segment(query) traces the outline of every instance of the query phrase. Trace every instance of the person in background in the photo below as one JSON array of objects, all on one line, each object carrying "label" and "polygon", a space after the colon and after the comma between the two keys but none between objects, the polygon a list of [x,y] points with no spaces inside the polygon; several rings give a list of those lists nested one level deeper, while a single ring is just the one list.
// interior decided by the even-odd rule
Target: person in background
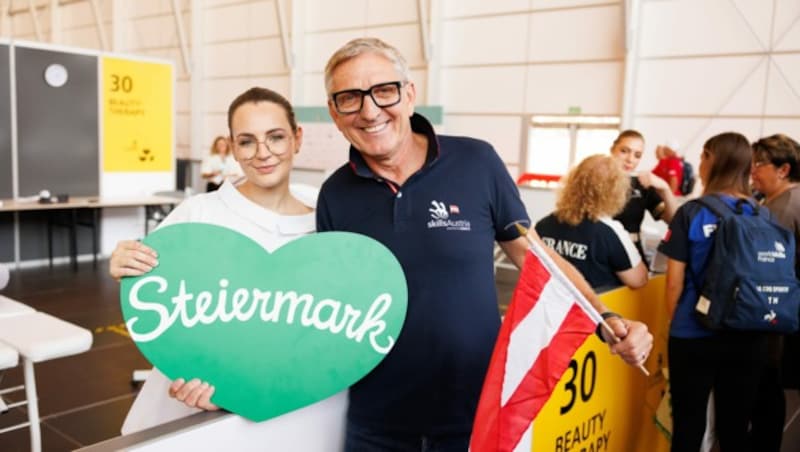
[{"label": "person in background", "polygon": [[201,175],[207,181],[206,186],[206,192],[216,191],[225,180],[230,180],[235,183],[241,178],[243,174],[240,166],[230,151],[230,144],[227,137],[222,136],[217,136],[214,140],[209,153],[203,160],[201,164]]},{"label": "person in background", "polygon": [[[727,331],[714,332],[703,326],[694,313],[712,249],[718,217],[697,201],[690,201],[679,207],[658,250],[667,257],[666,288],[666,305],[671,322],[668,343],[669,372],[672,403],[673,427],[671,448],[672,452],[699,451],[706,425],[706,409],[712,388],[714,395],[714,413],[716,434],[722,451],[762,450],[757,447],[751,450],[748,430],[762,372],[767,360],[767,335],[751,332]],[[749,185],[752,152],[748,140],[739,133],[729,132],[713,136],[704,145],[700,158],[699,175],[704,187],[703,195],[715,194],[732,208],[740,198],[747,200],[742,207],[745,214],[751,215],[755,204]]]},{"label": "person in background", "polygon": [[[417,93],[406,61],[397,49],[376,38],[358,38],[336,50],[324,68],[329,112],[338,129],[351,144],[349,160],[322,184],[317,207],[317,230],[362,233],[383,243],[395,254],[405,273],[408,286],[408,310],[403,330],[393,349],[375,369],[350,388],[345,451],[466,451],[481,389],[500,325],[493,270],[493,250],[495,240],[518,267],[522,265],[529,246],[527,241],[514,226],[519,223],[530,224],[516,186],[495,150],[488,143],[470,138],[438,135],[429,121],[413,110]],[[652,337],[643,323],[615,318],[609,323],[622,342],[610,347],[631,365],[643,363],[652,346]],[[600,312],[608,311],[578,272],[552,250],[547,252]],[[534,230],[530,232],[532,240],[540,240]]]},{"label": "person in background", "polygon": [[[800,276],[800,247],[796,247],[800,239],[800,147],[796,141],[782,133],[762,138],[752,144],[753,158],[751,177],[753,188],[764,196],[763,202],[780,225],[793,232],[796,241],[795,258],[796,273]],[[785,397],[784,388],[800,389],[800,336],[795,334],[784,336],[770,336],[770,359],[761,381],[761,385],[752,424],[753,441],[763,452],[780,451],[785,417]]]},{"label": "person in background", "polygon": [[[239,95],[231,104],[228,111],[228,124],[233,148],[232,153],[244,171],[245,181],[236,186],[228,180],[216,191],[195,196],[186,200],[176,207],[158,227],[187,222],[199,222],[223,226],[243,234],[261,244],[270,253],[291,241],[315,231],[314,209],[294,196],[290,190],[289,179],[293,161],[302,144],[303,131],[297,124],[292,106],[283,96],[269,89],[254,87]],[[214,391],[213,382],[203,382],[197,379],[184,380],[180,378],[170,383],[162,373],[154,369],[145,385],[162,385],[164,394],[174,398],[188,409],[182,415],[192,414],[191,408],[214,410],[219,408],[210,401]],[[121,241],[111,255],[109,272],[114,279],[145,274],[158,265],[157,251],[137,241]],[[309,430],[332,423],[327,415],[317,415],[312,405],[292,413],[306,423]],[[346,391],[330,397],[343,406],[346,402]],[[160,413],[151,413],[154,418]]]},{"label": "person in background", "polygon": [[681,196],[680,189],[683,177],[683,163],[681,158],[678,154],[679,145],[675,140],[670,140],[656,147],[656,155],[659,160],[657,165],[651,172],[668,183],[670,189],[675,196]]},{"label": "person in background", "polygon": [[622,209],[613,219],[619,221],[630,235],[641,257],[645,261],[645,254],[641,234],[641,225],[646,211],[649,211],[654,220],[662,220],[669,223],[678,207],[678,203],[669,185],[662,179],[649,172],[635,172],[643,156],[645,142],[642,134],[635,130],[626,130],[621,132],[611,146],[611,155],[619,161],[626,173],[630,174],[630,190],[627,201]]},{"label": "person in background", "polygon": [[629,178],[613,156],[594,155],[586,158],[567,174],[556,202],[556,211],[536,223],[536,231],[547,246],[553,249],[579,270],[593,288],[610,288],[625,285],[634,289],[644,286],[648,280],[648,272],[636,247],[620,222],[611,218],[626,202],[629,190]]}]

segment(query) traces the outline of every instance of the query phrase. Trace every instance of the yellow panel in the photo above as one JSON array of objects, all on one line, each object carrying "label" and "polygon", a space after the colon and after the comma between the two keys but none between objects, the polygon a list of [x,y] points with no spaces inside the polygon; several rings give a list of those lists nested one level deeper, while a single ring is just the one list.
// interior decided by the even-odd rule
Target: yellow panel
[{"label": "yellow panel", "polygon": [[102,61],[103,142],[103,167],[105,172],[146,172],[173,171],[173,74],[171,65],[105,57]]},{"label": "yellow panel", "polygon": [[638,369],[628,366],[618,357],[610,354],[607,346],[594,336],[588,339],[573,357],[573,361],[559,382],[552,396],[537,417],[533,425],[532,451],[578,452],[615,451],[638,451],[665,452],[669,450],[669,441],[655,421],[655,414],[665,389],[665,381],[659,369],[667,367],[667,326],[664,302],[664,277],[660,276],[651,280],[647,286],[635,291],[622,288],[603,294],[600,298],[612,310],[626,317],[640,320],[648,324],[655,337],[655,347],[645,366],[652,375],[648,378]]}]

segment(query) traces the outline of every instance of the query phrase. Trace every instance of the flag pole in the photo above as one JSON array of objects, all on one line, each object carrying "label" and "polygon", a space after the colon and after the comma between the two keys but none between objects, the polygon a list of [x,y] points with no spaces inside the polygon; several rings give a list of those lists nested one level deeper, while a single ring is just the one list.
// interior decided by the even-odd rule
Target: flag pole
[{"label": "flag pole", "polygon": [[[583,305],[585,310],[589,311],[594,320],[601,324],[604,330],[609,333],[613,340],[614,344],[620,343],[622,339],[619,339],[603,317],[599,314],[594,306],[576,289],[570,280],[570,288],[573,289],[573,294],[581,305]],[[518,223],[514,223],[519,233],[526,238],[531,249],[541,249],[541,246],[531,239],[528,229]],[[555,272],[563,277],[564,279],[569,280],[555,264],[554,262],[544,262],[550,268],[551,272]],[[636,366],[647,376],[650,375],[649,371],[641,363]],[[545,252],[545,257],[550,261],[549,257]]]}]

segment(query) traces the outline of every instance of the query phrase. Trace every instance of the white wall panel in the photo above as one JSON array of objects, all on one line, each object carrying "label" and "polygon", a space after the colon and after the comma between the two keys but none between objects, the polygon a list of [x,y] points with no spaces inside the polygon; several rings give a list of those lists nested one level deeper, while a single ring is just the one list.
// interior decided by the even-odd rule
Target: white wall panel
[{"label": "white wall panel", "polygon": [[414,83],[416,90],[417,98],[416,105],[426,105],[427,93],[428,92],[426,83],[427,77],[427,70],[410,70],[410,78]]},{"label": "white wall panel", "polygon": [[[623,13],[619,5],[601,7],[583,8],[571,10],[542,12],[530,14],[530,28],[531,32],[529,57],[530,61],[552,61],[624,58],[624,30]],[[519,35],[516,39],[523,40],[525,35]]]},{"label": "white wall panel", "polygon": [[273,74],[282,73],[287,70],[284,63],[283,50],[280,39],[276,38],[257,39],[219,44],[206,45],[205,73],[208,77],[233,76],[249,76],[259,74]]},{"label": "white wall panel", "polygon": [[366,5],[367,15],[366,21],[368,25],[372,26],[382,24],[389,24],[407,22],[413,22],[418,20],[417,7],[417,0],[368,0]]},{"label": "white wall panel", "polygon": [[284,96],[289,96],[289,80],[288,76],[263,76],[259,77],[251,77],[214,79],[203,81],[203,90],[206,94],[206,112],[216,114],[227,114],[227,110],[233,99],[246,90],[255,86],[268,88],[279,93]]},{"label": "white wall panel", "polygon": [[497,67],[455,68],[441,70],[443,79],[447,81],[444,85],[442,98],[445,111],[456,112],[515,113],[522,112],[524,108],[525,77],[524,66],[503,66]]},{"label": "white wall panel", "polygon": [[503,161],[507,163],[517,164],[521,155],[522,118],[518,116],[472,116],[446,115],[445,120],[447,127],[446,134],[451,135],[460,135],[472,137],[484,140],[492,144],[495,148]]},{"label": "white wall panel", "polygon": [[800,19],[800,1],[794,0],[776,0],[775,29],[773,39],[773,43],[775,50],[800,50]]},{"label": "white wall panel", "polygon": [[177,113],[175,117],[175,128],[176,146],[188,148],[190,143],[190,118],[188,113]]},{"label": "white wall panel", "polygon": [[764,91],[769,61],[768,56],[759,57],[758,67],[739,88],[735,89],[728,101],[719,112],[720,115],[760,115],[763,108],[764,100]]},{"label": "white wall panel", "polygon": [[350,40],[355,38],[364,36],[364,30],[360,29],[352,29],[348,30],[309,34],[304,37],[304,46],[305,48],[303,66],[306,72],[322,72],[328,59],[333,53],[337,49]]},{"label": "white wall panel", "polygon": [[697,167],[703,144],[714,135],[724,132],[734,131],[744,134],[751,142],[759,137],[761,132],[761,121],[757,118],[706,118],[699,120],[695,118],[638,118],[633,127],[642,132],[646,139],[645,154],[640,164],[640,169],[649,169],[654,168],[657,162],[655,155],[655,146],[668,140],[676,140],[680,145],[680,153]]},{"label": "white wall panel", "polygon": [[[417,24],[410,25],[404,25],[380,27],[371,27],[367,29],[367,36],[377,37],[395,46],[403,55],[411,68],[415,67],[425,65],[424,58],[422,52],[420,32]],[[323,68],[331,54],[323,55]],[[336,49],[347,42],[342,40],[336,47]]]},{"label": "white wall panel", "polygon": [[533,113],[567,114],[569,107],[576,106],[581,108],[583,114],[609,114],[614,115],[619,113],[623,80],[623,63],[605,63],[529,65],[525,111]]},{"label": "white wall panel", "polygon": [[205,0],[207,7],[212,8],[217,6],[230,5],[228,4],[242,3],[242,0]]},{"label": "white wall panel", "polygon": [[[60,6],[61,24],[64,29],[83,26],[95,26],[95,20],[90,1],[80,1]],[[112,6],[110,1],[99,1],[98,3],[103,22],[110,22],[111,18]],[[43,11],[39,11],[40,20],[44,16],[49,16],[50,13],[49,8]]]},{"label": "white wall panel", "polygon": [[183,113],[187,113],[191,111],[190,98],[190,81],[186,79],[176,80],[175,87],[175,106],[176,112]]},{"label": "white wall panel", "polygon": [[[134,1],[126,1],[126,7],[130,17],[133,18],[162,15],[172,15],[172,0],[136,0]],[[183,11],[189,10],[190,0],[178,0],[179,8]],[[206,0],[207,6],[211,6],[213,0]]]},{"label": "white wall panel", "polygon": [[[766,114],[771,115],[790,115],[800,117],[800,54],[795,54],[791,55],[777,55],[773,56],[773,64],[770,71],[769,78],[769,83],[767,91],[767,103]],[[796,136],[800,133],[800,130],[791,132]]]},{"label": "white wall panel", "polygon": [[303,77],[303,93],[304,105],[314,106],[315,105],[326,105],[327,99],[324,84],[324,76],[320,71],[319,73],[305,74]]},{"label": "white wall panel", "polygon": [[238,4],[212,9],[208,9],[203,12],[205,24],[204,34],[206,43],[234,40],[244,40],[279,35],[279,30],[275,7],[272,1],[260,1],[243,4]]},{"label": "white wall panel", "polygon": [[61,34],[61,42],[65,45],[100,50],[102,46],[100,40],[98,32],[95,26],[72,28],[67,30],[63,30]]},{"label": "white wall panel", "polygon": [[603,4],[616,3],[622,3],[614,0],[531,0],[532,9],[543,9],[564,8]]},{"label": "white wall panel", "polygon": [[309,1],[306,8],[305,23],[306,30],[310,32],[325,30],[333,30],[360,27],[363,27],[367,22],[368,13],[367,4],[367,0],[344,0],[330,1],[319,0],[315,1]]},{"label": "white wall panel", "polygon": [[[507,15],[482,18],[450,20],[443,23],[443,34],[447,37],[443,43],[442,65],[462,65],[500,63],[521,63],[525,61],[527,46],[525,39],[528,23],[527,15]],[[504,39],[490,39],[490,37],[504,36]]]},{"label": "white wall panel", "polygon": [[446,18],[492,14],[514,12],[525,12],[529,9],[529,0],[509,0],[497,1],[475,0],[444,0],[443,13]]},{"label": "white wall panel", "polygon": [[773,11],[773,1],[757,0],[728,0],[737,9],[748,29],[742,29],[742,33],[749,33],[757,39],[762,49],[768,49],[770,46],[770,34],[772,29]]},{"label": "white wall panel", "polygon": [[759,56],[742,56],[737,57],[697,58],[682,60],[658,60],[642,61],[639,70],[639,77],[635,102],[635,111],[639,114],[699,114],[714,115],[725,105],[735,90],[745,83],[763,57]]},{"label": "white wall panel", "polygon": [[748,23],[730,0],[703,0],[702,11],[695,0],[678,0],[674,1],[650,1],[642,3],[641,56],[688,55],[703,55],[707,54],[756,52],[764,50],[760,42],[751,31]]},{"label": "white wall panel", "polygon": [[[775,50],[782,51],[800,51],[800,20],[794,22],[792,27],[787,29],[785,33],[776,38]],[[800,2],[798,2],[799,6]]]},{"label": "white wall panel", "polygon": [[763,123],[761,136],[767,136],[779,133],[787,134],[796,140],[800,139],[800,118],[796,119],[766,119]]},{"label": "white wall panel", "polygon": [[[128,48],[135,49],[155,48],[179,45],[178,32],[175,26],[175,21],[173,15],[163,15],[140,18],[132,20],[132,26],[129,34]],[[183,17],[184,29],[187,36],[191,34],[190,23],[190,13],[184,13]]]},{"label": "white wall panel", "polygon": [[193,156],[196,158],[201,158],[208,154],[211,144],[216,136],[220,135],[224,136],[228,136],[227,121],[227,113],[208,113],[204,115],[203,126],[203,132],[202,143],[207,143],[202,150],[201,148],[201,155]]}]

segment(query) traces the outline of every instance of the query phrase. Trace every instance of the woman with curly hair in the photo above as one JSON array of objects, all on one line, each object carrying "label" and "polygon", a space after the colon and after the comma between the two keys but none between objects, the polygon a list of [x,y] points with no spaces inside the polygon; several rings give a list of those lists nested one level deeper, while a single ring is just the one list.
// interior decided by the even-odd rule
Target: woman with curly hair
[{"label": "woman with curly hair", "polygon": [[566,176],[553,213],[536,223],[536,230],[544,242],[576,267],[594,288],[605,288],[623,285],[638,289],[647,283],[648,273],[640,255],[627,232],[619,222],[611,218],[625,206],[630,186],[630,179],[614,157],[606,155],[593,155],[585,159]]}]

